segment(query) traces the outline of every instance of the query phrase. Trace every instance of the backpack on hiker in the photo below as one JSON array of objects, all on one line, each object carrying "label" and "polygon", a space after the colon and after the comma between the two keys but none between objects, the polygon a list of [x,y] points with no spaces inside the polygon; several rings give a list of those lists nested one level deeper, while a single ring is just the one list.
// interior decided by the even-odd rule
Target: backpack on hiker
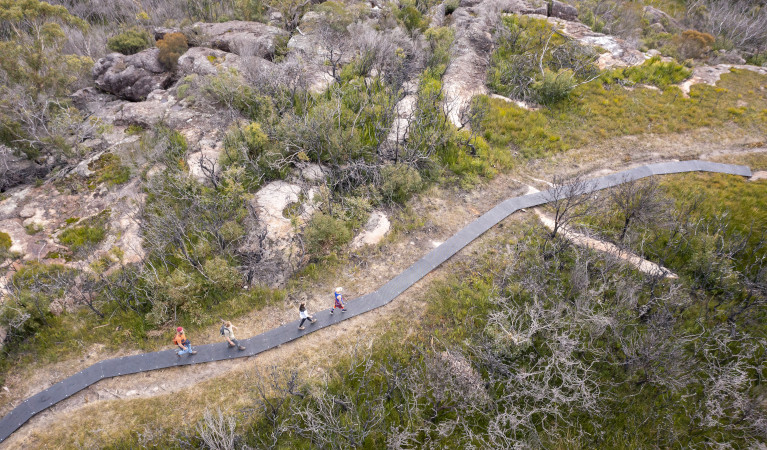
[{"label": "backpack on hiker", "polygon": [[226,327],[223,323],[220,329],[220,334],[221,336],[225,336],[226,335],[225,333]]}]

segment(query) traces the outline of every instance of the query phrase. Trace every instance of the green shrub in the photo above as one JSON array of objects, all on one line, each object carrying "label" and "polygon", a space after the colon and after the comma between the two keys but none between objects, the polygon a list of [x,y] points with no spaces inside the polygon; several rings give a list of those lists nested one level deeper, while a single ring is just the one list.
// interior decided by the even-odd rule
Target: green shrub
[{"label": "green shrub", "polygon": [[186,37],[181,33],[169,33],[164,36],[165,37],[156,43],[159,50],[158,61],[169,70],[174,70],[181,55],[187,51],[188,45]]},{"label": "green shrub", "polygon": [[384,198],[396,203],[405,203],[413,194],[421,189],[422,185],[422,180],[419,172],[415,169],[405,164],[396,164],[383,167],[381,173],[383,181],[381,187],[381,191]]},{"label": "green shrub", "polygon": [[121,53],[125,55],[131,55],[139,52],[152,46],[152,36],[146,30],[136,27],[122,32],[108,39],[107,44],[107,48],[112,51]]},{"label": "green shrub", "polygon": [[314,259],[321,257],[339,248],[351,240],[351,233],[347,228],[343,222],[329,215],[322,213],[318,213],[311,220],[305,234],[305,238],[309,255]]},{"label": "green shrub", "polygon": [[7,233],[0,231],[0,262],[4,261],[4,260],[10,256],[9,250],[12,245],[12,241],[10,235]]},{"label": "green shrub", "polygon": [[691,76],[692,71],[673,61],[663,62],[659,56],[655,56],[640,65],[628,68],[623,70],[623,73],[632,83],[653,85],[663,89],[669,85],[678,84]]},{"label": "green shrub", "polygon": [[406,5],[398,11],[398,17],[403,23],[408,31],[412,33],[418,31],[422,32],[426,30],[429,23],[427,18],[423,17],[422,13],[413,5]]}]

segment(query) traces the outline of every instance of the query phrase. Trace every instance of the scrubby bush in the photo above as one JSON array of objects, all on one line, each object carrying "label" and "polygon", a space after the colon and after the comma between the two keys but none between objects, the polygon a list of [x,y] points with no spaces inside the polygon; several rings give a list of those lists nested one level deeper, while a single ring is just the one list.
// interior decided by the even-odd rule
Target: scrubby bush
[{"label": "scrubby bush", "polygon": [[125,55],[129,55],[137,53],[152,46],[152,36],[146,30],[139,28],[131,28],[116,35],[108,39],[107,44],[107,48],[112,51],[121,53]]},{"label": "scrubby bush", "polygon": [[422,183],[421,177],[417,170],[405,164],[396,164],[383,167],[381,173],[383,181],[381,187],[381,191],[384,198],[396,203],[404,203],[416,192],[421,189]]},{"label": "scrubby bush", "polygon": [[460,5],[460,1],[458,0],[446,0],[444,3],[445,11],[445,15],[449,15],[453,13]]},{"label": "scrubby bush", "polygon": [[487,84],[491,91],[511,98],[551,105],[567,97],[574,87],[595,78],[600,73],[596,63],[597,53],[592,49],[566,39],[555,32],[550,24],[543,20],[515,16],[503,18],[503,25],[497,29],[496,36],[498,47],[491,57],[491,64],[488,70]]},{"label": "scrubby bush", "polygon": [[181,33],[169,33],[156,43],[159,50],[158,61],[169,70],[174,70],[181,55],[187,51],[188,45],[186,37]]},{"label": "scrubby bush", "polygon": [[351,240],[351,232],[348,230],[343,222],[325,213],[317,213],[311,220],[305,234],[306,249],[311,258],[316,259],[338,249]]},{"label": "scrubby bush", "polygon": [[732,47],[757,52],[767,50],[767,8],[763,2],[750,0],[694,0],[686,2],[687,10],[687,21],[696,29],[715,37],[719,47],[723,48]]},{"label": "scrubby bush", "polygon": [[567,98],[576,85],[576,81],[573,72],[568,69],[561,70],[556,72],[546,69],[542,77],[531,86],[535,92],[538,102],[545,105],[551,105]]},{"label": "scrubby bush", "polygon": [[694,30],[687,30],[678,35],[673,38],[673,45],[681,59],[686,59],[693,58],[695,59],[703,57],[710,49],[715,40],[714,36]]},{"label": "scrubby bush", "polygon": [[410,33],[425,31],[428,26],[428,19],[424,17],[422,13],[413,5],[407,5],[398,10],[398,17],[402,22]]},{"label": "scrubby bush", "polygon": [[0,262],[6,259],[9,255],[9,250],[12,245],[12,241],[10,235],[4,232],[0,232]]}]

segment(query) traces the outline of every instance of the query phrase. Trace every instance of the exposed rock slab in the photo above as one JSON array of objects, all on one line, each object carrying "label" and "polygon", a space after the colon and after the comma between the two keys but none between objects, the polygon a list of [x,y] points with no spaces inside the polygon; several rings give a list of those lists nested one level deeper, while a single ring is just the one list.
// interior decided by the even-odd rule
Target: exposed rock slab
[{"label": "exposed rock slab", "polygon": [[352,248],[359,248],[365,245],[376,245],[383,239],[390,229],[390,222],[385,214],[380,211],[373,211],[370,216],[362,232],[357,235],[352,242]]},{"label": "exposed rock slab", "polygon": [[180,76],[185,76],[193,74],[204,76],[216,75],[221,70],[225,70],[234,69],[241,73],[244,73],[245,68],[240,57],[236,54],[214,49],[202,47],[191,47],[179,58],[177,69]]},{"label": "exposed rock slab", "polygon": [[167,86],[171,80],[172,74],[165,69],[157,60],[159,49],[151,48],[133,55],[123,55],[119,53],[112,53],[99,60],[92,69],[92,73],[96,86],[105,91],[113,94],[120,98],[132,101],[142,101],[153,91]]},{"label": "exposed rock slab", "polygon": [[302,254],[299,245],[298,234],[293,222],[282,214],[288,206],[301,202],[303,196],[306,200],[299,208],[301,221],[309,220],[314,211],[313,199],[316,190],[310,189],[306,192],[298,185],[279,180],[271,182],[263,187],[254,195],[251,205],[257,220],[251,225],[246,242],[238,251],[257,261],[251,268],[247,278],[253,283],[262,283],[271,286],[278,286],[300,266]]},{"label": "exposed rock slab", "polygon": [[680,84],[679,87],[685,95],[689,95],[691,86],[702,83],[715,86],[723,74],[728,73],[733,69],[742,70],[749,70],[763,75],[767,75],[767,67],[763,67],[748,65],[719,64],[712,66],[701,66],[693,68],[693,73],[691,77]]},{"label": "exposed rock slab", "polygon": [[263,58],[270,58],[274,55],[275,45],[275,39],[280,36],[287,36],[286,32],[276,27],[256,22],[234,21],[219,23],[196,23],[192,29],[198,34],[202,45],[242,56],[255,56]]},{"label": "exposed rock slab", "polygon": [[453,124],[460,127],[464,121],[464,116],[474,96],[488,93],[485,83],[487,70],[490,62],[490,55],[493,49],[492,31],[499,21],[502,13],[513,13],[526,14],[532,11],[546,10],[545,2],[539,1],[504,0],[463,0],[458,8],[452,13],[455,37],[451,51],[451,62],[443,77],[444,107],[446,113]]},{"label": "exposed rock slab", "polygon": [[618,67],[627,67],[643,63],[646,59],[645,55],[628,42],[616,37],[592,31],[589,27],[581,23],[557,18],[549,16],[548,21],[558,27],[563,34],[574,39],[582,44],[591,46],[600,47],[608,51],[600,56],[597,63],[600,69],[604,69]]}]

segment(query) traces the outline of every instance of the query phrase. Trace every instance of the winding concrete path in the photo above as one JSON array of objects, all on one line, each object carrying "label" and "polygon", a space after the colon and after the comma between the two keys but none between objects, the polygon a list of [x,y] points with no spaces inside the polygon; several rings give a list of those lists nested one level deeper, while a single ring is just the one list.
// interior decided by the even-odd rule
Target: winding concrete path
[{"label": "winding concrete path", "polygon": [[[248,339],[240,340],[248,349],[244,351],[229,349],[225,343],[219,343],[196,346],[197,355],[177,357],[174,349],[106,360],[97,363],[69,377],[22,402],[0,421],[0,443],[36,414],[101,380],[107,378],[183,365],[197,364],[255,355],[299,338],[307,334],[386,305],[422,278],[492,227],[519,209],[543,205],[552,199],[549,190],[506,200],[478,218],[428,254],[376,291],[358,298],[347,304],[347,312],[330,315],[330,309],[316,313],[317,323],[306,325],[306,331],[298,331],[296,322],[292,322]],[[587,181],[587,193],[612,187],[630,181],[655,175],[700,171],[721,173],[751,177],[751,171],[748,167],[694,160],[653,164],[616,173]]]}]

